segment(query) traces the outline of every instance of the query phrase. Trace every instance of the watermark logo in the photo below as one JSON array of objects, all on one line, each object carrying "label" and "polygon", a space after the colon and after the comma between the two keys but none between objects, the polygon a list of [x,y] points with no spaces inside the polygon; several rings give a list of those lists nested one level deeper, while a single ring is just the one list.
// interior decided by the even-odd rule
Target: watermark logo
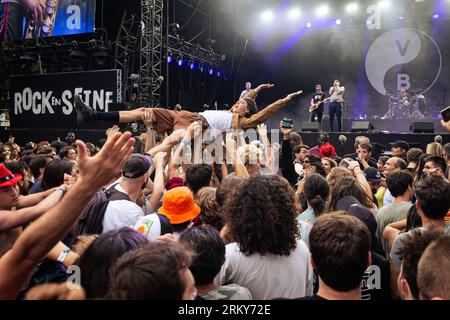
[{"label": "watermark logo", "polygon": [[385,33],[376,39],[367,53],[365,67],[368,79],[375,90],[384,95],[398,91],[402,88],[411,89],[423,93],[429,90],[436,82],[440,74],[442,66],[442,55],[439,47],[432,37],[421,31],[408,28],[399,28]]}]

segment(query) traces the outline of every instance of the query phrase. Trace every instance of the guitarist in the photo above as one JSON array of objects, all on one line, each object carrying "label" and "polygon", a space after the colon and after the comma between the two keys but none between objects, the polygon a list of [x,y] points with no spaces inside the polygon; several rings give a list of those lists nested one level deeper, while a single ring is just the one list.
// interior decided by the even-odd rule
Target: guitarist
[{"label": "guitarist", "polygon": [[313,95],[311,101],[311,106],[310,110],[314,109],[311,113],[310,118],[310,122],[315,122],[315,121],[319,122],[320,126],[322,125],[322,121],[324,109],[324,104],[327,96],[323,91],[322,93],[322,88],[320,84],[316,84],[316,91]]}]

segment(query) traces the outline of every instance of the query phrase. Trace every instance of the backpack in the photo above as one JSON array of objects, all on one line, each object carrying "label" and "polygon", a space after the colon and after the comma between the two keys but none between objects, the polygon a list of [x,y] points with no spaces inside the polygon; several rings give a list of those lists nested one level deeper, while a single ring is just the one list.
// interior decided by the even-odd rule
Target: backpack
[{"label": "backpack", "polygon": [[96,193],[93,199],[89,203],[83,212],[81,217],[78,222],[75,232],[75,237],[85,234],[101,234],[103,230],[103,221],[106,210],[108,205],[110,201],[125,200],[131,201],[128,195],[115,189],[116,184],[108,189],[104,189]]}]

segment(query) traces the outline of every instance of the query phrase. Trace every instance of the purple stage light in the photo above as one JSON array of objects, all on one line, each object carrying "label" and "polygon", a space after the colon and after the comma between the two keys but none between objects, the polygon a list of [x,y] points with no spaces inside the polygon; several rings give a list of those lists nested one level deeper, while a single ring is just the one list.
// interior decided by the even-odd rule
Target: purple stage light
[{"label": "purple stage light", "polygon": [[440,17],[440,15],[436,13],[436,14],[433,15],[434,20],[435,19],[439,19]]},{"label": "purple stage light", "polygon": [[172,63],[173,59],[173,57],[169,55],[167,59],[167,63],[170,63],[168,64]]},{"label": "purple stage light", "polygon": [[184,62],[182,58],[181,57],[178,61],[178,66],[181,67],[182,67]]}]

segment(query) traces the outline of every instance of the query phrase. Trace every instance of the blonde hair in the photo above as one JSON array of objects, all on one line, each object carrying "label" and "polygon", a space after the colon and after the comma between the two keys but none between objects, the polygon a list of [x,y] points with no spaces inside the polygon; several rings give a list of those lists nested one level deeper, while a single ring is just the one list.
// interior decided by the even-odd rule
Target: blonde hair
[{"label": "blonde hair", "polygon": [[444,153],[444,150],[442,145],[436,142],[435,142],[428,144],[426,150],[426,154],[428,154],[432,156],[436,156],[443,157]]}]

